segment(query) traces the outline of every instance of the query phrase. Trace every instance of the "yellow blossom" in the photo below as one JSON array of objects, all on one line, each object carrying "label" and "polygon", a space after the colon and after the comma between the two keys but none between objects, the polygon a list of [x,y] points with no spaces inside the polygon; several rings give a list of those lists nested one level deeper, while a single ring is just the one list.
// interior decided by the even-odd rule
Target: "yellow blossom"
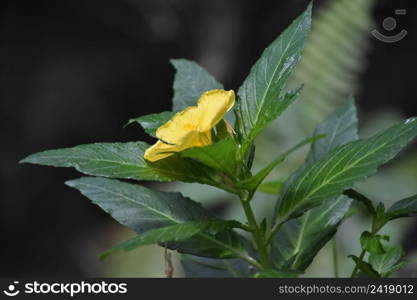
[{"label": "yellow blossom", "polygon": [[193,147],[199,147],[206,146],[212,143],[211,131],[223,118],[226,113],[233,107],[235,100],[235,95],[233,90],[228,91],[222,90],[211,90],[202,94],[198,102],[197,106],[191,106],[180,112],[176,113],[172,119],[157,129],[156,135],[159,140],[156,143],[146,150],[144,156],[146,160],[153,162],[170,156],[176,153]]}]

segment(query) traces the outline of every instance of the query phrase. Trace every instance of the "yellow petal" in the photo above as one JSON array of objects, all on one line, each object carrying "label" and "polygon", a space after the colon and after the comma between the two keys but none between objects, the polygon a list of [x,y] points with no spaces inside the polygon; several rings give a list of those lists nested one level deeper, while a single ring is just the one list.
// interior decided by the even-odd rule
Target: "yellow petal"
[{"label": "yellow petal", "polygon": [[207,131],[214,127],[224,116],[233,106],[235,102],[235,95],[233,90],[228,91],[222,90],[212,90],[207,92],[203,93],[198,102],[198,107],[200,114],[198,122],[198,126],[200,131]]},{"label": "yellow petal", "polygon": [[176,113],[172,119],[157,129],[156,135],[160,140],[146,151],[144,155],[145,159],[152,161],[159,160],[170,156],[175,152],[179,152],[194,147],[200,147],[208,145],[212,143],[211,130],[217,123],[221,121],[224,116],[232,107],[235,101],[235,95],[233,91],[217,90],[212,90],[202,94],[198,102],[198,106],[191,106],[180,112]]},{"label": "yellow petal", "polygon": [[159,140],[145,151],[144,156],[145,159],[152,162],[163,159],[172,155],[177,152],[180,152],[193,147],[199,147],[206,146],[212,143],[211,135],[211,131],[204,133],[193,131],[188,131],[182,138],[182,143],[178,144],[169,144]]},{"label": "yellow petal", "polygon": [[196,125],[198,120],[200,116],[200,112],[196,106],[191,106],[180,112],[176,113],[172,119],[158,128],[156,132],[156,136],[163,141],[172,144],[178,144],[182,143],[186,135],[191,131],[197,131]]},{"label": "yellow petal", "polygon": [[146,150],[144,154],[144,158],[147,160],[152,162],[163,159],[172,155],[173,155],[172,149],[172,145],[167,144],[161,141],[157,141],[157,142]]}]

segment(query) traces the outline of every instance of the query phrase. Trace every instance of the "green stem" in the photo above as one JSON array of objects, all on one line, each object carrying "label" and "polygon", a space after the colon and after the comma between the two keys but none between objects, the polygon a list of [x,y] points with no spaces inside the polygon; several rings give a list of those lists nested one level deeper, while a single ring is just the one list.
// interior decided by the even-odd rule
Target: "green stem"
[{"label": "green stem", "polygon": [[271,230],[269,235],[266,239],[266,240],[265,244],[268,245],[271,243],[273,238],[276,233],[286,221],[286,219],[281,219],[283,220],[277,220],[277,221]]},{"label": "green stem", "polygon": [[[359,269],[358,265],[360,264],[357,263],[354,268],[352,272],[351,277],[352,278],[356,277],[357,273],[357,272]],[[363,260],[364,256],[365,256],[366,250],[362,250],[362,252],[360,254],[359,258],[359,262]]]},{"label": "green stem", "polygon": [[248,222],[249,226],[252,230],[251,230],[256,246],[261,258],[261,262],[262,268],[266,269],[270,268],[270,263],[268,251],[266,244],[264,240],[264,237],[258,225],[252,209],[250,205],[250,201],[253,195],[245,196],[241,195],[240,199],[241,199],[242,206]]},{"label": "green stem", "polygon": [[233,252],[242,259],[246,261],[250,264],[256,267],[261,269],[262,267],[255,259],[250,256],[240,252],[235,249],[234,248],[227,245],[204,233],[199,233],[199,235],[206,239],[223,247],[228,249]]},{"label": "green stem", "polygon": [[[373,224],[372,228],[372,232],[371,230],[372,238],[382,227],[383,226],[375,227]],[[357,273],[359,269],[358,263],[357,263],[354,268],[352,272],[351,277],[352,278],[356,277]],[[360,254],[359,258],[359,262],[363,261],[363,259],[366,253],[366,251],[367,250],[363,249]]]},{"label": "green stem", "polygon": [[335,278],[339,278],[339,274],[338,259],[337,244],[336,239],[334,236],[332,239],[332,250],[333,266],[334,274]]}]

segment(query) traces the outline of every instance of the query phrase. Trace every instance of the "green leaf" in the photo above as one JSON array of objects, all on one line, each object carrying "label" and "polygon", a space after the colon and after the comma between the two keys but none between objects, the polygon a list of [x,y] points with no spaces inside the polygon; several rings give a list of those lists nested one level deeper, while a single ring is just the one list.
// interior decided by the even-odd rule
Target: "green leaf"
[{"label": "green leaf", "polygon": [[158,181],[173,181],[178,180],[188,182],[195,182],[204,183],[217,186],[216,180],[218,180],[214,171],[188,159],[184,159],[177,156],[172,156],[156,162],[147,162],[143,157],[145,150],[150,146],[144,142],[129,142],[127,143],[98,143],[82,145],[70,148],[66,148],[54,150],[49,150],[33,154],[20,161],[23,163],[28,163],[52,166],[57,167],[73,167],[80,172],[89,175],[126,179]]},{"label": "green leaf", "polygon": [[148,165],[143,157],[144,151],[150,146],[143,142],[130,142],[128,143],[99,143],[80,145],[75,147],[44,151],[30,155],[22,160],[21,163],[28,163],[52,166],[57,167],[73,167],[78,171],[88,175],[143,180],[170,181],[174,179],[157,172]]},{"label": "green leaf", "polygon": [[375,215],[375,209],[373,204],[372,201],[362,194],[353,189],[349,189],[343,192],[343,194],[347,196],[353,200],[357,201],[365,206],[368,212],[373,216]]},{"label": "green leaf", "polygon": [[305,213],[304,215],[296,219],[292,219],[285,223],[275,235],[272,244],[272,252],[271,256],[276,267],[280,269],[293,270],[305,270],[311,263],[315,256],[320,250],[335,234],[340,223],[349,209],[351,200],[346,197],[340,197],[336,199],[331,198],[322,205]]},{"label": "green leaf", "polygon": [[395,203],[390,207],[386,213],[386,217],[390,220],[391,220],[404,217],[412,217],[417,216],[417,195],[415,195],[401,200]]},{"label": "green leaf", "polygon": [[194,62],[184,59],[170,59],[171,62],[177,71],[175,76],[174,83],[173,111],[180,111],[189,106],[195,106],[202,93],[214,89],[223,89],[223,85],[218,82],[209,73]]},{"label": "green leaf", "polygon": [[284,271],[269,269],[265,270],[264,270],[257,273],[252,277],[257,278],[296,278],[303,274],[303,272],[299,271],[290,270],[288,271]]},{"label": "green leaf", "polygon": [[279,195],[280,192],[284,182],[283,180],[277,180],[273,181],[265,182],[260,185],[259,184],[258,190],[263,192],[267,194],[275,195]]},{"label": "green leaf", "polygon": [[266,48],[260,58],[252,68],[248,76],[243,83],[238,92],[239,100],[235,109],[235,114],[237,118],[237,128],[245,143],[245,150],[247,150],[255,138],[267,124],[279,116],[295,99],[298,95],[299,91],[280,97],[284,85],[298,63],[304,43],[310,29],[311,23],[311,14],[312,4],[310,4],[304,13],[300,16],[274,41]]},{"label": "green leaf", "polygon": [[223,278],[236,277],[234,278],[251,277],[251,267],[248,263],[241,259],[217,259],[201,257],[190,255],[181,255],[181,263],[183,267],[186,278]]},{"label": "green leaf", "polygon": [[385,248],[385,253],[380,255],[374,254],[369,255],[369,262],[372,266],[375,271],[379,273],[381,277],[387,277],[393,272],[397,270],[403,266],[404,262],[401,261],[404,254],[401,246],[394,246]]},{"label": "green leaf", "polygon": [[130,251],[142,246],[152,244],[174,242],[179,242],[187,240],[200,233],[205,231],[210,234],[214,235],[222,231],[240,227],[240,223],[236,221],[218,220],[207,220],[205,221],[193,221],[152,229],[130,239],[120,243],[101,254],[100,258],[103,259],[109,255],[117,251]]},{"label": "green leaf", "polygon": [[[323,204],[310,210],[300,217],[289,221],[281,226],[280,230],[276,233],[272,242],[272,257],[274,262],[278,268],[305,270],[310,264],[317,253],[335,234],[338,227],[345,217],[349,210],[352,201],[346,197],[341,196],[337,196],[326,199]],[[316,135],[325,135],[325,137],[314,141],[307,159],[307,163],[296,172],[292,177],[293,179],[298,177],[304,170],[309,165],[313,164],[327,155],[336,148],[357,139],[357,122],[356,111],[353,100],[351,100],[331,114],[323,121],[319,124],[314,133]],[[285,183],[283,189],[288,189],[293,184],[291,179]]]},{"label": "green leaf", "polygon": [[[205,210],[200,204],[182,196],[180,193],[172,193],[155,191],[142,186],[104,178],[85,177],[78,179],[65,182],[69,186],[78,189],[83,195],[87,197],[109,214],[120,223],[130,228],[139,234],[155,228],[159,228],[191,221],[201,221],[214,219],[213,215]],[[197,237],[189,242],[185,242],[184,247],[181,243],[172,247],[184,252],[199,255],[218,257],[229,257],[244,256],[243,248],[236,234],[231,231],[215,235],[207,233],[199,233]]]},{"label": "green leaf", "polygon": [[215,130],[212,130],[212,137],[214,142],[217,142],[221,140],[226,139],[231,137],[231,133],[228,130],[228,128],[225,120],[223,119],[216,125]]},{"label": "green leaf", "polygon": [[257,189],[257,188],[271,171],[278,165],[284,161],[288,155],[289,155],[300,148],[319,139],[324,136],[314,136],[302,141],[284,153],[279,156],[274,160],[267,166],[260,171],[255,175],[251,177],[241,181],[237,183],[237,187],[242,188],[253,191]]},{"label": "green leaf", "polygon": [[130,119],[126,125],[124,126],[127,126],[133,123],[138,123],[145,131],[145,132],[154,137],[156,137],[156,130],[161,126],[167,122],[172,119],[176,112],[170,111],[164,111],[164,112],[152,114],[145,115],[140,117]]},{"label": "green leaf", "polygon": [[337,148],[324,158],[308,166],[301,171],[290,177],[289,182],[281,192],[278,210],[278,218],[281,220],[286,220],[301,214],[308,209],[320,204],[326,199],[333,197],[338,196],[351,187],[356,182],[362,180],[376,173],[378,167],[390,160],[417,135],[417,119],[413,118],[399,123],[384,131],[368,139],[352,142]]},{"label": "green leaf", "polygon": [[236,154],[237,146],[233,138],[228,138],[220,141],[216,143],[203,147],[195,147],[184,151],[179,154],[183,157],[193,158],[198,160],[202,163],[210,167],[221,171],[234,178],[237,165]]},{"label": "green leaf", "polygon": [[380,276],[377,271],[373,269],[373,268],[370,264],[363,261],[358,258],[357,256],[353,255],[349,255],[348,257],[352,258],[357,265],[359,269],[367,275],[372,278],[380,278]]},{"label": "green leaf", "polygon": [[342,106],[337,109],[318,125],[313,136],[326,135],[325,137],[313,143],[307,159],[307,163],[310,164],[323,158],[327,155],[334,149],[340,146],[358,139],[358,122],[356,109],[354,100],[351,96],[348,101]]},{"label": "green leaf", "polygon": [[363,249],[373,254],[384,254],[385,252],[384,248],[381,242],[382,239],[387,240],[388,242],[389,238],[388,236],[378,235],[373,235],[369,232],[368,231],[364,231],[361,235],[360,240],[361,245],[362,249]]}]

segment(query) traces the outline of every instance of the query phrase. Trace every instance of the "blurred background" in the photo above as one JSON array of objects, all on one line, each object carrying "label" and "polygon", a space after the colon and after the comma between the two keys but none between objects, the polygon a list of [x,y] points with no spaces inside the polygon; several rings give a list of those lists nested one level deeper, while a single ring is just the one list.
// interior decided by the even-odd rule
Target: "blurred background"
[{"label": "blurred background", "polygon": [[[129,118],[170,109],[174,71],[168,60],[172,58],[186,58],[196,61],[208,70],[229,89],[237,89],[262,51],[308,5],[306,0],[257,1],[251,0],[37,0],[2,0],[0,4],[0,127],[2,140],[0,150],[0,277],[59,276],[124,276],[153,277],[164,276],[162,248],[148,247],[129,253],[118,254],[101,263],[97,258],[98,254],[113,244],[132,235],[76,191],[64,186],[63,181],[80,176],[75,170],[17,164],[19,160],[33,152],[94,142],[128,141],[143,140],[153,142],[138,126],[122,127]],[[259,138],[255,167],[260,169],[270,155],[284,150],[311,133],[315,125],[351,94],[356,97],[360,112],[361,136],[367,136],[399,119],[417,115],[417,85],[415,81],[417,42],[417,2],[410,0],[315,0],[313,28],[301,62],[289,86],[305,85],[301,100]],[[358,185],[357,189],[376,201],[382,201],[388,206],[395,200],[417,193],[417,148],[415,143],[374,177]],[[180,190],[223,217],[242,217],[238,202],[220,191],[193,184],[170,184],[156,187],[167,190]],[[365,215],[360,211],[342,225],[336,237],[340,252],[341,274],[347,276],[354,266],[346,256],[359,253],[359,234],[369,226]],[[417,276],[417,220],[406,219],[394,223],[385,230],[393,235],[391,242],[402,244],[407,254],[408,266],[395,276]],[[332,276],[331,251],[326,246],[304,276]],[[274,174],[271,179],[283,179],[302,162],[307,149],[299,152]],[[276,196],[259,193],[254,201],[256,211],[261,215],[270,210]],[[407,29],[408,35],[395,43],[387,43],[377,39],[370,33],[374,28],[389,38]],[[177,261],[174,276],[181,276],[182,272]],[[406,9],[406,14],[396,14],[395,9]]]}]

